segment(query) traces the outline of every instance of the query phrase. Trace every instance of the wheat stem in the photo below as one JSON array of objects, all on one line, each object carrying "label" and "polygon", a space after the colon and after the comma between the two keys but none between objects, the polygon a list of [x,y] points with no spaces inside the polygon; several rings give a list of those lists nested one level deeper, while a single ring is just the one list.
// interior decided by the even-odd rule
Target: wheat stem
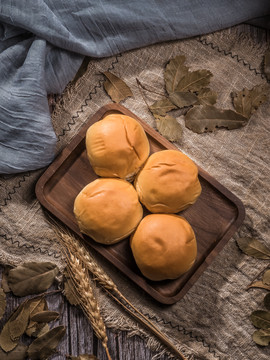
[{"label": "wheat stem", "polygon": [[[84,246],[77,240],[69,243],[70,246],[73,247],[74,252],[79,256],[89,270],[94,276],[94,278],[101,286],[107,290],[114,292],[116,294],[125,302],[142,318],[143,318],[144,322],[143,322],[145,326],[148,324],[153,332],[168,343],[164,336],[156,326],[142,313],[138,309],[119,291],[117,287],[113,282],[111,278],[107,275],[103,269],[101,269],[92,257],[90,257]],[[133,317],[137,318],[135,314],[129,311],[129,312]],[[65,240],[69,241],[70,237]],[[123,305],[125,308],[127,306]]]},{"label": "wheat stem", "polygon": [[77,293],[76,297],[79,301],[79,303],[86,316],[90,322],[96,335],[101,341],[104,348],[106,352],[108,359],[111,360],[108,349],[107,345],[108,339],[106,333],[106,328],[100,313],[100,309],[97,301],[94,295],[93,289],[90,283],[90,279],[87,270],[81,260],[69,252],[69,256],[66,256],[67,268],[69,274],[73,282],[74,288]]},{"label": "wheat stem", "polygon": [[[89,254],[85,247],[82,243],[81,240],[67,229],[62,229],[58,226],[55,230],[58,236],[60,243],[65,246],[65,252],[69,251],[69,257],[75,256],[73,254],[78,258],[94,277],[94,278],[106,291],[111,297],[127,311],[130,315],[147,328],[160,340],[174,353],[178,355],[182,360],[186,360],[185,356],[174,346],[166,336],[162,334],[160,330],[144,315],[126,299],[126,297],[119,291],[117,287],[112,280],[100,266],[96,262]],[[133,311],[127,306],[123,302],[123,301],[131,307]],[[72,278],[73,274],[71,271],[70,275]],[[122,301],[117,298],[118,296]]]},{"label": "wheat stem", "polygon": [[[106,292],[132,316],[135,317],[138,322],[146,327],[150,330],[151,330],[154,335],[160,340],[175,354],[179,356],[183,360],[187,360],[185,356],[173,345],[167,337],[163,334],[142,314],[133,306],[131,307],[134,309],[140,314],[142,315],[142,318],[141,318],[133,313],[129,308],[129,307],[122,303],[119,299],[106,289],[105,290]],[[128,304],[130,304],[129,301]]]}]

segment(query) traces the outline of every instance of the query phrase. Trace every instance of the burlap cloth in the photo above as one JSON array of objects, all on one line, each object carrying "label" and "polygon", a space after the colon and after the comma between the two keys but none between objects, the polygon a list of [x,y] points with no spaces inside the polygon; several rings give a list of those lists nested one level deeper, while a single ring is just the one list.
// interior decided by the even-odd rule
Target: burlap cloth
[{"label": "burlap cloth", "polygon": [[[251,258],[245,255],[238,249],[235,240],[238,236],[253,236],[265,243],[269,242],[269,192],[270,104],[268,100],[251,118],[247,126],[233,131],[221,130],[212,133],[196,134],[185,128],[183,138],[177,145],[197,163],[242,200],[246,209],[246,218],[238,233],[229,242],[183,299],[171,306],[159,305],[100,257],[98,259],[103,267],[108,271],[124,294],[128,298],[164,332],[189,358],[202,359],[247,359],[257,360],[269,359],[270,349],[258,347],[254,344],[251,338],[254,328],[249,319],[250,312],[263,306],[264,291],[259,289],[246,290],[247,286],[261,269],[266,266],[264,261]],[[211,88],[218,93],[218,106],[224,108],[232,108],[230,93],[245,87],[249,88],[267,82],[261,71],[262,58],[268,44],[254,44],[247,35],[241,36],[236,28],[197,38],[160,44],[136,50],[110,58],[90,61],[87,71],[74,85],[68,87],[58,103],[52,117],[54,126],[59,139],[58,150],[62,149],[78,131],[83,123],[102,106],[111,101],[103,89],[104,80],[100,72],[111,70],[115,74],[121,77],[132,89],[134,96],[125,100],[122,104],[154,127],[154,122],[146,107],[136,84],[136,77],[149,86],[162,89],[164,84],[163,73],[165,63],[171,58],[179,54],[184,54],[191,69],[209,69],[214,75],[211,81]],[[52,231],[44,219],[44,213],[35,196],[34,187],[37,179],[42,174],[42,170],[12,176],[1,176],[0,183],[1,227],[0,231],[1,247],[0,252],[1,264],[16,264],[26,260],[53,261],[62,266],[61,258]],[[140,333],[148,338],[148,345],[162,351],[162,347],[124,314],[104,294],[100,293],[100,304],[108,327],[130,330],[134,334]]]}]

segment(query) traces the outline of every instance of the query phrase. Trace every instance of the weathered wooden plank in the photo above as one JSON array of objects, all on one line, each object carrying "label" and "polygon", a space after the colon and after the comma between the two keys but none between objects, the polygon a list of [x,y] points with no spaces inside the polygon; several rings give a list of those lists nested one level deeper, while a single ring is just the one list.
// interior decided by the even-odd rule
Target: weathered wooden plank
[{"label": "weathered wooden plank", "polygon": [[[50,310],[57,311],[61,314],[59,319],[49,324],[51,328],[56,326],[63,325],[66,327],[66,335],[59,345],[56,354],[51,357],[52,360],[62,360],[66,359],[66,355],[78,356],[80,354],[93,354],[97,356],[99,360],[107,360],[107,355],[100,341],[94,334],[93,329],[81,310],[75,306],[71,306],[61,294],[57,293],[46,297],[47,302]],[[137,336],[132,337],[128,337],[126,332],[114,331],[107,329],[109,353],[112,359],[126,360],[127,359],[151,359],[154,354],[145,346],[144,340]],[[22,297],[22,298],[14,296],[12,293],[7,293],[7,306],[5,314],[0,322],[0,332],[11,314],[24,300],[33,296]],[[31,340],[25,335],[22,340],[26,344],[30,344]],[[166,360],[167,356],[162,356],[160,360]],[[0,274],[2,273],[3,267],[0,267]],[[53,288],[47,291],[55,290],[54,286]]]}]

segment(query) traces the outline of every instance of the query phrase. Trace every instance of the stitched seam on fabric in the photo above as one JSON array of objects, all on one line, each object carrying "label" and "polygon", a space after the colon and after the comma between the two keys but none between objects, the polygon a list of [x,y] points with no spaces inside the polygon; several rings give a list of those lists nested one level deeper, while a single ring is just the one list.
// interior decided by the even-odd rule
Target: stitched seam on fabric
[{"label": "stitched seam on fabric", "polygon": [[230,51],[227,51],[223,49],[219,49],[221,48],[217,45],[214,45],[214,43],[210,41],[211,42],[206,42],[208,41],[204,38],[201,37],[197,39],[197,41],[204,45],[210,46],[212,49],[224,54],[225,56],[229,56],[233,59],[236,59],[238,63],[242,63],[245,66],[252,72],[253,72],[257,75],[261,76],[262,79],[266,80],[266,82],[270,83],[270,80],[268,80],[265,74],[255,68],[253,68],[251,64],[245,60],[241,58],[240,58],[238,54],[234,54]]},{"label": "stitched seam on fabric", "polygon": [[37,247],[37,248],[32,245],[23,244],[21,245],[19,240],[15,240],[11,237],[10,237],[6,234],[0,234],[0,237],[4,238],[7,241],[12,243],[12,245],[17,245],[18,248],[25,248],[32,251],[33,252],[41,252],[39,253],[43,255],[47,254],[48,256],[52,256],[57,259],[58,259],[61,257],[61,253],[56,252],[58,251],[49,252],[49,250],[43,250],[39,247]]},{"label": "stitched seam on fabric", "polygon": [[[78,110],[74,116],[72,116],[71,121],[67,123],[66,127],[62,129],[62,133],[57,136],[58,140],[57,140],[59,143],[61,137],[66,135],[66,133],[70,131],[72,126],[75,125],[77,119],[79,118],[80,114],[84,112],[84,108],[88,106],[88,102],[92,100],[92,96],[96,94],[98,89],[100,89],[102,86],[105,80],[106,79],[100,79],[98,83],[94,88],[88,95],[89,96],[85,99],[84,104],[82,104],[80,109]],[[118,58],[121,57],[122,57],[122,53],[115,55],[115,59],[111,64],[107,70],[108,71],[112,70],[114,69],[116,64],[119,62]]]},{"label": "stitched seam on fabric", "polygon": [[143,314],[151,320],[155,320],[158,323],[162,323],[165,325],[171,325],[169,326],[173,329],[177,329],[180,332],[201,343],[202,343],[203,346],[208,349],[208,352],[214,356],[217,359],[221,360],[221,358],[216,352],[216,351],[211,349],[211,345],[207,343],[203,337],[202,336],[194,335],[193,332],[188,330],[182,326],[178,325],[179,324],[174,324],[170,321],[165,321],[164,319],[160,318],[157,317],[153,315],[151,317],[151,315],[147,313],[148,314]]},{"label": "stitched seam on fabric", "polygon": [[8,192],[7,196],[6,197],[0,205],[0,212],[2,212],[1,208],[7,205],[9,200],[10,201],[11,201],[13,196],[26,180],[26,179],[30,177],[30,172],[28,172],[22,176],[19,180],[17,185],[13,186],[12,190]]}]

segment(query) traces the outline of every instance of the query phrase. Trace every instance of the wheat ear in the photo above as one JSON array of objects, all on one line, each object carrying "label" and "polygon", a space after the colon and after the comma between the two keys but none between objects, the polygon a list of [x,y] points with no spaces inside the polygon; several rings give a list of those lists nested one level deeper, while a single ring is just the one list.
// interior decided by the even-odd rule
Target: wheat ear
[{"label": "wheat ear", "polygon": [[74,290],[76,291],[75,296],[79,303],[85,315],[91,324],[96,335],[100,339],[105,350],[107,355],[108,359],[111,360],[107,344],[108,340],[106,332],[106,328],[101,315],[99,306],[97,301],[94,295],[93,289],[90,284],[91,280],[89,276],[88,271],[80,259],[72,254],[68,249],[64,249],[68,273],[72,281]]},{"label": "wheat ear", "polygon": [[[186,360],[185,356],[174,346],[166,336],[162,334],[160,330],[145,316],[135,307],[126,298],[118,289],[114,282],[112,280],[107,274],[96,262],[89,254],[85,247],[82,243],[81,240],[67,229],[58,226],[54,229],[57,235],[60,242],[81,260],[84,265],[92,274],[94,278],[106,291],[115,301],[119,304],[132,316],[149,330],[170,349],[173,353],[178,355],[182,360]],[[130,308],[134,309],[132,312]],[[119,298],[122,300],[121,302]]]}]

